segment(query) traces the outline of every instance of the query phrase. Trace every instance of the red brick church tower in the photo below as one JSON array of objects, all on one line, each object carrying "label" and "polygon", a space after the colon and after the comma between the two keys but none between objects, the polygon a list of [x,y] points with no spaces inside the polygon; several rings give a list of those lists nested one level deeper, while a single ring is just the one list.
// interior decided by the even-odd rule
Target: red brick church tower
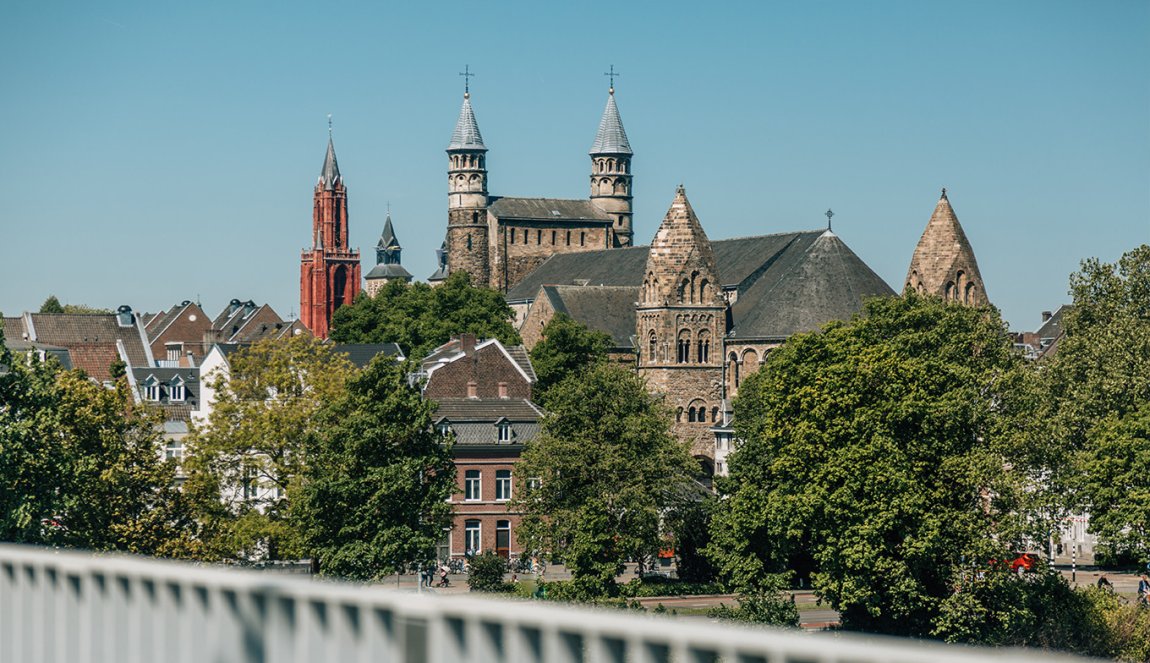
[{"label": "red brick church tower", "polygon": [[301,262],[300,303],[300,320],[317,338],[328,338],[332,313],[342,305],[351,303],[361,290],[361,271],[359,251],[348,248],[348,220],[347,191],[339,171],[332,141],[329,119],[329,141],[322,171],[314,191],[313,230],[311,247],[302,251]]}]

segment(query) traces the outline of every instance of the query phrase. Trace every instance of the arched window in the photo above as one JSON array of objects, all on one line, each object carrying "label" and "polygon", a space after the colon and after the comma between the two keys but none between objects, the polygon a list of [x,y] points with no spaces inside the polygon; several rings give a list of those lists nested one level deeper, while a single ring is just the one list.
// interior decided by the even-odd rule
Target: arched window
[{"label": "arched window", "polygon": [[706,422],[707,405],[701,400],[697,399],[691,402],[688,406],[689,422],[704,423]]},{"label": "arched window", "polygon": [[718,423],[719,419],[719,412],[718,407],[712,407],[711,416],[711,423]]},{"label": "arched window", "polygon": [[709,331],[705,330],[701,330],[697,344],[697,361],[700,363],[709,363],[710,341]]},{"label": "arched window", "polygon": [[693,407],[688,407],[688,422],[692,423],[696,421],[696,409]]},{"label": "arched window", "polygon": [[691,346],[690,331],[685,329],[679,332],[677,346],[677,363],[688,363],[690,359]]},{"label": "arched window", "polygon": [[471,235],[468,235],[466,239],[466,247],[468,251],[472,250],[473,243]]},{"label": "arched window", "polygon": [[748,367],[746,371],[753,372],[757,369],[759,361],[758,353],[753,349],[749,349],[743,352],[742,361],[743,365]]},{"label": "arched window", "polygon": [[973,282],[967,282],[963,295],[963,299],[964,303],[969,304],[973,304],[975,299],[975,293],[976,287]]},{"label": "arched window", "polygon": [[711,294],[710,291],[710,282],[705,278],[700,281],[699,292],[700,303],[706,303],[710,301]]},{"label": "arched window", "polygon": [[655,330],[650,330],[648,337],[648,349],[649,355],[648,362],[652,363],[656,361],[657,340]]},{"label": "arched window", "polygon": [[944,299],[949,301],[957,299],[956,294],[956,290],[954,282],[947,282],[944,289]]},{"label": "arched window", "polygon": [[736,352],[732,351],[728,356],[728,373],[732,391],[737,389],[740,381],[738,357]]},{"label": "arched window", "polygon": [[677,295],[678,297],[678,303],[686,303],[689,295],[690,286],[690,282],[687,278],[680,283]]}]

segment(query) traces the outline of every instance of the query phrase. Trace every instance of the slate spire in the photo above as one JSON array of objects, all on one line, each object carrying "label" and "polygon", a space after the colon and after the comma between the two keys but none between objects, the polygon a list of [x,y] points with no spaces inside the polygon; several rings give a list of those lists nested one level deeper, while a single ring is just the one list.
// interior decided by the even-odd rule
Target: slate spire
[{"label": "slate spire", "polygon": [[319,180],[325,190],[333,190],[337,184],[341,182],[341,178],[332,140],[329,126],[329,140],[323,166]]},{"label": "slate spire", "polygon": [[944,188],[934,211],[915,249],[905,283],[904,293],[913,290],[972,305],[984,305],[989,303],[973,250],[950,203]]},{"label": "slate spire", "polygon": [[591,155],[605,154],[628,155],[633,154],[624,129],[614,97],[614,90],[613,85],[609,90],[609,96],[596,136],[594,143],[590,151]]},{"label": "slate spire", "polygon": [[390,213],[388,213],[386,219],[384,228],[376,248],[377,256],[377,264],[400,264],[401,247],[395,234]]},{"label": "slate spire", "polygon": [[479,151],[486,151],[470,101],[470,94],[466,91],[458,120],[453,133],[451,141],[448,147],[448,151],[458,150]]}]

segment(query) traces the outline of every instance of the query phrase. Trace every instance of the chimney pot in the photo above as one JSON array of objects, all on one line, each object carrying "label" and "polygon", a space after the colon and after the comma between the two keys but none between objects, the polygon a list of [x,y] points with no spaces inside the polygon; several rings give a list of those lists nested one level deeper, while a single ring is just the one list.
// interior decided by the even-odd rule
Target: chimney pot
[{"label": "chimney pot", "polygon": [[1043,311],[1042,314],[1042,321],[1045,322],[1049,321],[1052,317],[1052,312],[1050,311]]}]

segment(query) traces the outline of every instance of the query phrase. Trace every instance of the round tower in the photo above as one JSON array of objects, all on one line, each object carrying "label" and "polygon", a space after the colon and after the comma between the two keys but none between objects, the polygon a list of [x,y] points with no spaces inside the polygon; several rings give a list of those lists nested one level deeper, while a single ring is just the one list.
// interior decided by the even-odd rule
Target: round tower
[{"label": "round tower", "polygon": [[590,178],[590,200],[614,218],[613,229],[616,246],[631,246],[633,242],[632,217],[632,186],[631,159],[633,154],[620,118],[614,96],[613,84],[609,89],[609,96],[590,155],[592,163],[592,172]]},{"label": "round tower", "polygon": [[489,286],[490,276],[487,214],[488,198],[485,156],[487,149],[484,144],[470,102],[470,94],[467,90],[451,142],[446,151],[449,158],[449,216],[446,243],[448,272],[469,271],[473,285]]}]

